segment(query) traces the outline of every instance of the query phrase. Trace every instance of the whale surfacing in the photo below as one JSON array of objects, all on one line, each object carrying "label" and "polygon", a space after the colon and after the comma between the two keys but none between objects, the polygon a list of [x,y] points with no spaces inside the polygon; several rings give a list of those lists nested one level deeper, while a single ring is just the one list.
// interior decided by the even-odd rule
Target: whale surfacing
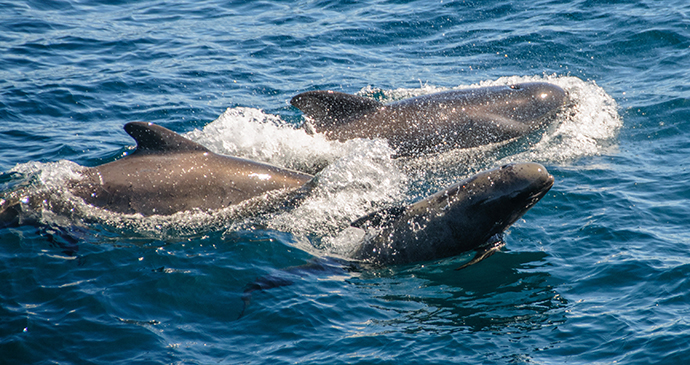
[{"label": "whale surfacing", "polygon": [[481,249],[494,236],[501,233],[534,206],[553,187],[554,179],[542,165],[535,163],[515,163],[478,173],[411,205],[386,209],[361,218],[352,223],[353,227],[362,228],[367,231],[364,241],[351,255],[353,259],[378,265],[401,264],[431,260],[454,256],[468,251]]},{"label": "whale surfacing", "polygon": [[496,252],[500,247],[494,238],[500,237],[504,230],[515,222],[544,197],[554,184],[554,179],[542,165],[535,163],[514,163],[476,174],[413,204],[383,209],[360,218],[351,223],[351,229],[364,230],[363,237],[354,250],[344,258],[318,258],[304,265],[283,269],[279,273],[264,276],[247,285],[242,297],[243,305],[239,317],[243,316],[254,292],[293,284],[292,278],[315,273],[356,270],[362,267],[407,264],[447,258],[471,251],[477,251],[475,257],[456,270],[475,264]]},{"label": "whale surfacing", "polygon": [[201,145],[163,127],[146,122],[133,122],[125,125],[125,130],[137,141],[137,148],[132,154],[118,160],[88,169],[83,174],[86,178],[72,183],[71,192],[89,204],[119,213],[139,213],[143,215],[167,215],[192,209],[211,210],[233,205],[272,190],[283,189],[297,189],[311,180],[314,176],[266,164],[235,157],[215,154]]},{"label": "whale surfacing", "polygon": [[308,118],[304,128],[323,134],[329,139],[343,141],[356,138],[383,138],[402,156],[439,152],[452,149],[469,148],[505,141],[532,133],[549,124],[555,114],[565,105],[567,93],[561,88],[549,83],[535,82],[441,92],[402,100],[389,104],[383,104],[373,99],[334,91],[310,91],[299,94],[291,99],[291,104],[302,111]]}]

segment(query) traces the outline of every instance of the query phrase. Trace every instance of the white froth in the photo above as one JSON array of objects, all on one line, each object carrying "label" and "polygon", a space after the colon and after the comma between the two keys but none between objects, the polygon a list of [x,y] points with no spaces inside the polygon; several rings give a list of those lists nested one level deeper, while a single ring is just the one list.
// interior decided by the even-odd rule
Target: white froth
[{"label": "white froth", "polygon": [[217,153],[270,163],[275,165],[307,172],[316,172],[328,164],[333,162],[343,154],[343,144],[336,141],[329,141],[321,134],[309,135],[302,129],[298,129],[274,115],[265,113],[258,109],[242,107],[228,109],[215,120],[202,129],[189,132],[185,136],[203,145]]},{"label": "white froth", "polygon": [[[107,227],[160,237],[190,234],[210,229],[231,230],[249,226],[256,222],[269,228],[293,233],[298,237],[310,237],[313,245],[330,253],[341,254],[351,250],[360,232],[348,229],[349,223],[361,216],[388,206],[430,195],[439,189],[456,182],[472,172],[512,161],[531,161],[549,164],[565,164],[580,157],[602,153],[615,144],[615,137],[622,124],[615,101],[594,82],[567,76],[538,76],[524,77],[512,76],[473,85],[460,85],[456,89],[510,84],[524,82],[551,82],[568,91],[571,105],[559,116],[554,128],[547,129],[543,136],[510,153],[500,152],[510,147],[492,146],[409,159],[392,159],[394,152],[383,140],[358,139],[344,143],[328,140],[321,134],[310,135],[277,117],[257,109],[241,107],[230,108],[202,129],[189,132],[185,136],[218,153],[237,156],[312,173],[318,172],[316,188],[298,207],[290,210],[248,218],[246,212],[237,213],[234,208],[213,212],[184,212],[165,217],[118,214],[90,206],[70,195],[66,187],[67,181],[79,178],[80,166],[68,161],[42,164],[37,162],[20,165],[11,170],[32,177],[31,192],[50,192],[53,200],[69,200],[70,218],[91,222]],[[447,90],[439,87],[423,85],[414,89],[379,90],[370,88],[361,89],[360,95],[381,97],[386,102]]]},{"label": "white froth", "polygon": [[391,157],[394,152],[383,140],[356,140],[346,142],[346,154],[328,166],[317,175],[318,181],[317,186],[307,199],[294,210],[278,215],[272,219],[269,226],[275,229],[305,235],[331,236],[348,226],[350,222],[372,211],[377,210],[400,201],[404,198],[406,177],[397,167]]},{"label": "white froth", "polygon": [[38,186],[45,188],[60,188],[64,187],[67,181],[80,178],[83,167],[73,162],[65,160],[61,160],[53,163],[43,163],[34,161],[17,165],[9,171],[28,176],[36,180]]},{"label": "white froth", "polygon": [[526,151],[502,159],[499,163],[505,163],[515,161],[531,161],[547,163],[566,163],[577,158],[599,154],[606,150],[613,145],[613,140],[622,126],[622,121],[618,113],[618,106],[615,100],[593,81],[584,81],[575,77],[563,77],[550,76],[539,79],[532,78],[502,78],[496,81],[508,84],[518,82],[545,81],[558,85],[568,92],[570,104],[560,116],[555,130],[550,130],[542,137],[540,141],[534,144]]}]

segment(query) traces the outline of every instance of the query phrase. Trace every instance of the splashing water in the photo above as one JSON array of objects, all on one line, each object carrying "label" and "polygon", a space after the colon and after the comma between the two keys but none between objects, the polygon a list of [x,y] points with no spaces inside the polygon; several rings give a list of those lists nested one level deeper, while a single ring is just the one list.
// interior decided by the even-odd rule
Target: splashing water
[{"label": "splashing water", "polygon": [[275,115],[267,114],[257,109],[242,107],[228,109],[215,120],[200,130],[193,130],[184,136],[203,145],[216,153],[235,156],[270,163],[275,165],[311,173],[317,172],[348,152],[348,145],[335,141],[328,141],[322,134],[309,135],[302,129],[296,129]]},{"label": "splashing water", "polygon": [[[407,158],[399,160],[399,166],[409,176],[412,195],[418,198],[432,190],[442,188],[476,172],[512,162],[538,162],[544,164],[563,164],[581,157],[599,154],[616,145],[613,141],[622,125],[616,101],[592,81],[584,81],[576,77],[555,76],[503,77],[493,81],[485,81],[475,85],[459,86],[452,89],[462,89],[532,82],[548,82],[559,86],[568,92],[568,104],[555,118],[554,123],[543,131],[529,137],[476,148],[460,150],[453,150],[434,155]],[[450,89],[424,85],[418,89],[398,89],[390,91],[379,91],[367,88],[359,92],[363,95],[383,95],[387,102],[432,93],[450,90]]]},{"label": "splashing water", "polygon": [[[458,150],[427,156],[393,159],[394,152],[384,140],[357,139],[344,142],[330,141],[320,134],[311,135],[276,116],[257,109],[242,107],[230,108],[202,129],[189,132],[185,136],[216,152],[270,163],[284,167],[317,174],[317,186],[302,203],[294,209],[253,216],[246,211],[255,205],[231,207],[215,212],[183,212],[167,217],[117,214],[87,205],[71,195],[66,187],[69,180],[79,178],[80,166],[67,161],[46,164],[33,162],[16,166],[12,171],[30,177],[29,194],[43,193],[50,201],[42,206],[44,212],[49,211],[55,201],[68,202],[69,219],[97,223],[111,229],[146,235],[169,236],[189,235],[210,230],[237,230],[256,224],[310,239],[313,246],[331,253],[346,252],[357,238],[357,234],[347,231],[350,222],[366,214],[390,205],[414,201],[458,181],[474,172],[510,162],[521,161],[561,164],[583,156],[597,154],[615,145],[613,140],[622,124],[615,101],[594,83],[567,76],[537,76],[525,77],[511,76],[474,85],[460,86],[453,89],[502,85],[524,82],[551,82],[564,88],[569,93],[569,105],[558,115],[555,123],[537,136],[524,141],[510,142],[466,150]],[[380,90],[368,87],[361,90],[358,95],[374,97],[386,102],[447,90],[428,85],[415,89]],[[55,214],[46,213],[40,218],[46,223],[55,222]],[[277,200],[284,196],[277,192],[267,198]]]}]

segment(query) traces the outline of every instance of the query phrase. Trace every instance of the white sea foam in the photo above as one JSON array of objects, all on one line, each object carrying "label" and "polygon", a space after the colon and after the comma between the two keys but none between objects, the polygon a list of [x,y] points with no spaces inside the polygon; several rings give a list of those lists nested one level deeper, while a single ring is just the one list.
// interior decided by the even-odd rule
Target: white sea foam
[{"label": "white sea foam", "polygon": [[242,107],[228,109],[215,120],[202,129],[189,132],[185,136],[203,145],[217,153],[236,156],[312,173],[320,170],[327,165],[346,154],[352,145],[328,140],[321,134],[309,135],[302,129],[297,129],[285,122],[278,116],[265,113],[258,109]]},{"label": "white sea foam", "polygon": [[544,134],[541,140],[534,144],[526,151],[502,159],[501,163],[526,160],[550,163],[565,163],[584,156],[597,155],[615,146],[613,140],[622,126],[622,121],[618,113],[618,106],[614,99],[593,81],[584,81],[575,77],[564,77],[548,76],[541,78],[501,78],[495,82],[509,83],[535,81],[540,80],[553,83],[565,89],[568,93],[571,104],[559,117],[555,130],[551,130]]},{"label": "white sea foam", "polygon": [[[251,217],[241,206],[214,212],[184,212],[166,217],[147,217],[119,214],[92,207],[70,194],[66,187],[69,180],[78,179],[81,167],[68,161],[52,163],[29,163],[17,166],[12,170],[31,177],[30,193],[41,193],[49,198],[42,206],[41,220],[54,222],[57,218],[50,211],[51,207],[60,206],[70,219],[96,223],[104,227],[160,237],[172,237],[217,229],[234,230],[256,225],[293,233],[299,237],[310,237],[317,247],[333,253],[347,252],[351,248],[355,234],[346,230],[351,220],[384,207],[418,199],[458,181],[473,172],[513,161],[533,161],[548,164],[565,164],[583,156],[598,154],[615,146],[615,137],[622,124],[615,101],[594,82],[567,76],[541,76],[523,77],[513,76],[474,85],[461,85],[456,89],[538,81],[550,82],[565,88],[572,104],[558,116],[557,123],[535,139],[516,145],[507,144],[464,150],[450,151],[442,154],[404,159],[392,159],[394,152],[383,140],[360,139],[344,142],[330,141],[320,134],[310,135],[279,117],[253,108],[238,107],[229,109],[202,129],[186,133],[187,137],[204,145],[215,152],[271,163],[280,166],[318,174],[315,187],[308,197],[294,209]],[[419,88],[390,90],[362,89],[360,95],[377,96],[385,102],[446,90],[438,87],[423,85]],[[272,199],[282,199],[279,192]]]},{"label": "white sea foam", "polygon": [[306,201],[292,211],[277,215],[270,223],[271,228],[302,234],[325,236],[333,234],[348,226],[350,222],[367,213],[404,200],[406,176],[397,167],[391,157],[394,151],[382,140],[361,140],[352,142],[358,146],[328,166],[318,174],[318,185]]}]

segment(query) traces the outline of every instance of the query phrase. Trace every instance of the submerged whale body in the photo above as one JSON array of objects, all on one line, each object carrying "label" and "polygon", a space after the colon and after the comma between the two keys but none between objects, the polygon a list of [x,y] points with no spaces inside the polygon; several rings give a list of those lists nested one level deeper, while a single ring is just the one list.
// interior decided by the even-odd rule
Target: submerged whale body
[{"label": "submerged whale body", "polygon": [[305,124],[306,128],[325,135],[329,139],[343,141],[356,138],[384,138],[401,156],[445,151],[451,149],[470,148],[504,141],[527,135],[547,125],[565,104],[567,94],[563,89],[553,84],[536,82],[441,92],[402,100],[389,104],[383,104],[373,99],[334,91],[310,91],[299,94],[291,99],[291,104],[299,109],[309,118]]}]

